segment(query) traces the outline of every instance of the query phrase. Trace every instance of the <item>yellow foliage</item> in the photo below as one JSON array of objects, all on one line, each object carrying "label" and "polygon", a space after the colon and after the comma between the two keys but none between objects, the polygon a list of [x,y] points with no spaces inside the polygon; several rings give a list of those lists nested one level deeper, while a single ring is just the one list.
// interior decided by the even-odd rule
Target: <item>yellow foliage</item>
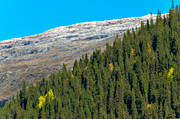
[{"label": "yellow foliage", "polygon": [[50,100],[53,100],[54,98],[54,94],[52,90],[53,89],[49,90],[47,94],[45,96],[41,96],[39,97],[39,101],[38,108],[42,108],[43,105],[46,101],[47,96]]},{"label": "yellow foliage", "polygon": [[151,108],[151,104],[149,104],[148,103],[147,108]]},{"label": "yellow foliage", "polygon": [[71,77],[74,78],[74,75],[72,73]]},{"label": "yellow foliage", "polygon": [[42,96],[39,97],[39,102],[38,107],[41,108],[45,102],[46,100],[46,98]]},{"label": "yellow foliage", "polygon": [[109,70],[112,72],[114,68],[113,64],[111,62],[109,65]]},{"label": "yellow foliage", "polygon": [[171,67],[168,73],[168,78],[173,79],[174,68],[172,67]]},{"label": "yellow foliage", "polygon": [[134,49],[131,49],[130,52],[130,56],[134,56],[135,54],[135,53]]},{"label": "yellow foliage", "polygon": [[49,98],[53,100],[54,98],[54,94],[52,90],[52,89],[47,93],[49,97]]},{"label": "yellow foliage", "polygon": [[47,93],[44,97],[46,98],[48,96]]}]

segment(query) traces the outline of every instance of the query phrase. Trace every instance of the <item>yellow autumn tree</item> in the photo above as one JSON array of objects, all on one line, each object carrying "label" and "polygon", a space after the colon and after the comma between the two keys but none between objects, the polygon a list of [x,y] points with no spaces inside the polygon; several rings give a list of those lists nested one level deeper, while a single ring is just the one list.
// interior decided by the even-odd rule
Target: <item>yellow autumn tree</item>
[{"label": "yellow autumn tree", "polygon": [[47,93],[49,98],[52,100],[54,99],[54,94],[52,90],[52,89]]},{"label": "yellow autumn tree", "polygon": [[147,108],[151,108],[151,104],[149,104],[148,103]]},{"label": "yellow autumn tree", "polygon": [[38,108],[42,108],[43,104],[45,103],[46,99],[44,96],[40,96],[39,99],[39,101]]},{"label": "yellow autumn tree", "polygon": [[74,79],[74,75],[73,74],[71,75],[72,79]]},{"label": "yellow autumn tree", "polygon": [[54,94],[52,90],[53,89],[49,90],[45,96],[40,96],[39,98],[39,102],[38,107],[39,109],[42,108],[43,104],[46,102],[46,98],[50,98],[48,99],[53,100],[54,98]]},{"label": "yellow autumn tree", "polygon": [[110,63],[109,66],[109,70],[112,72],[114,69],[114,67],[112,63]]},{"label": "yellow autumn tree", "polygon": [[169,70],[168,74],[168,78],[171,79],[173,79],[174,68],[172,66]]},{"label": "yellow autumn tree", "polygon": [[135,52],[133,48],[130,50],[130,56],[134,56],[135,54]]}]

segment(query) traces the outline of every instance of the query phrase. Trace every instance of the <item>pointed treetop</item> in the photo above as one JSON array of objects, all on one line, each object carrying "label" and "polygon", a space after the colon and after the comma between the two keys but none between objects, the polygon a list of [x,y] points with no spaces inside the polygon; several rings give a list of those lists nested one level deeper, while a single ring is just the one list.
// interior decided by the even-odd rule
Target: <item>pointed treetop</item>
[{"label": "pointed treetop", "polygon": [[172,4],[171,8],[174,9],[174,0],[172,0]]}]

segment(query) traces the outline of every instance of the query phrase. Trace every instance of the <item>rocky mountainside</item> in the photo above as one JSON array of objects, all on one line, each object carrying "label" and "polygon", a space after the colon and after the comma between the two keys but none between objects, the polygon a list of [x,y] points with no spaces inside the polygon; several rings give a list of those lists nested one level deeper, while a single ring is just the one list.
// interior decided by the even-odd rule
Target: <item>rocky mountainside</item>
[{"label": "rocky mountainside", "polygon": [[116,35],[121,35],[129,29],[135,28],[140,26],[141,21],[145,22],[150,18],[156,19],[156,15],[148,15],[146,16],[121,19],[102,21],[89,22],[85,23],[80,23],[68,26],[64,26],[49,30],[43,33],[31,36],[13,39],[8,40],[0,42],[0,100],[6,99],[16,93],[20,88],[24,80],[29,84],[42,79],[42,77],[46,77],[53,72],[60,70],[64,62],[70,69],[75,59],[79,59],[82,55],[86,53],[90,54],[94,49],[100,48],[104,49],[107,42],[112,43]]}]

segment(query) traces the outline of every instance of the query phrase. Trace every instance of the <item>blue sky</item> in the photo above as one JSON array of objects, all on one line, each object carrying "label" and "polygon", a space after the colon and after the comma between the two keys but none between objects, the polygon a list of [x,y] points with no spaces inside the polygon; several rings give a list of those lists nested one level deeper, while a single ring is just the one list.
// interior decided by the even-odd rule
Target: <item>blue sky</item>
[{"label": "blue sky", "polygon": [[[141,16],[151,13],[157,13],[158,9],[163,13],[168,12],[171,5],[171,0],[0,0],[0,41],[9,39],[14,38],[32,35],[43,32],[50,29],[60,26],[64,26],[69,25],[76,23],[94,21],[115,19],[129,17]],[[179,0],[175,0],[175,2],[177,1]]]}]

